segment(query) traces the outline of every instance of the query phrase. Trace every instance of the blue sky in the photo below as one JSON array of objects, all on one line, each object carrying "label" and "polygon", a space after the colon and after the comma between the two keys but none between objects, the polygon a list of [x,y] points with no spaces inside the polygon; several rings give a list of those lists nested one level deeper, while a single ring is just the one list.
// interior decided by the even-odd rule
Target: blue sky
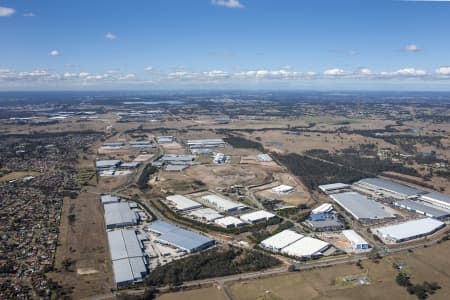
[{"label": "blue sky", "polygon": [[327,89],[450,90],[450,1],[336,0],[177,0],[115,1],[93,0],[62,1],[0,0],[0,89],[234,89]]}]

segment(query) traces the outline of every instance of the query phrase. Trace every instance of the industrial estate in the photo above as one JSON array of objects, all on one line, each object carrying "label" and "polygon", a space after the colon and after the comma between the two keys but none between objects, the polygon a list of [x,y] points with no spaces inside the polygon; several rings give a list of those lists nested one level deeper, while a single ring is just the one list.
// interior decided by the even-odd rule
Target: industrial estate
[{"label": "industrial estate", "polygon": [[[386,285],[400,295],[415,297],[424,291],[427,295],[443,296],[449,291],[448,278],[422,279],[408,257],[421,251],[438,251],[431,263],[447,261],[440,251],[449,251],[450,186],[448,182],[450,151],[449,124],[444,122],[437,124],[424,112],[449,113],[446,105],[437,106],[415,105],[414,122],[403,104],[388,106],[369,102],[360,106],[357,112],[348,104],[334,104],[334,110],[324,113],[331,103],[296,101],[243,100],[239,94],[219,100],[206,98],[188,101],[181,97],[167,102],[137,101],[105,97],[64,106],[53,103],[29,104],[36,109],[27,114],[14,102],[4,106],[5,116],[0,120],[2,131],[0,188],[2,197],[3,221],[8,215],[16,218],[2,224],[2,254],[16,247],[15,261],[2,258],[2,278],[0,298],[79,299],[100,296],[105,298],[148,297],[182,297],[191,293],[200,299],[203,292],[219,293],[220,299],[291,299],[276,288],[265,296],[249,290],[248,298],[239,293],[257,282],[291,280],[316,275],[330,294],[369,290],[375,294]],[[34,218],[22,213],[31,201],[36,205]],[[405,288],[395,283],[399,276],[414,282]],[[18,222],[24,218],[32,220],[26,225]],[[371,120],[368,124],[360,118],[362,114]],[[377,271],[387,275],[380,281]],[[420,134],[410,132],[420,126]],[[335,272],[334,278],[321,279]]]}]

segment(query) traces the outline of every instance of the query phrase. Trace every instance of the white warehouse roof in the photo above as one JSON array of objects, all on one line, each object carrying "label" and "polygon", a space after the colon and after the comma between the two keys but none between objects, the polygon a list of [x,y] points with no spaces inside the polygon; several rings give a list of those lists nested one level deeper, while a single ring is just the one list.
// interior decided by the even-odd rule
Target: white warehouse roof
[{"label": "white warehouse roof", "polygon": [[275,217],[276,216],[272,213],[268,212],[264,210],[261,210],[257,211],[241,215],[240,218],[242,220],[247,222],[252,223],[264,220],[268,220]]},{"label": "white warehouse roof", "polygon": [[294,187],[286,185],[280,185],[271,189],[273,191],[271,192],[278,193],[285,193],[292,192],[294,189]]},{"label": "white warehouse roof", "polygon": [[286,229],[286,230],[280,232],[266,239],[261,242],[261,246],[275,251],[279,251],[282,249],[304,237],[304,236],[291,230]]},{"label": "white warehouse roof", "polygon": [[345,189],[350,187],[350,185],[342,183],[332,183],[334,184],[330,184],[320,185],[318,186],[320,190],[322,190],[324,192],[331,191],[329,190]]},{"label": "white warehouse roof", "polygon": [[193,209],[201,207],[202,205],[197,202],[190,199],[184,196],[180,195],[174,195],[166,197],[166,200],[178,210],[181,211]]},{"label": "white warehouse roof", "polygon": [[409,240],[418,237],[430,234],[445,226],[445,223],[431,218],[426,218],[424,219],[414,220],[394,225],[382,227],[376,229],[377,234],[384,238],[389,240],[400,241]]},{"label": "white warehouse roof", "polygon": [[218,213],[218,212],[210,208],[199,208],[201,209],[196,209],[189,212],[189,215],[195,217],[199,219],[202,219],[208,222],[215,221],[213,220],[219,219],[223,217],[223,215]]},{"label": "white warehouse roof", "polygon": [[214,222],[219,225],[227,228],[230,227],[236,227],[240,226],[244,224],[244,222],[237,218],[232,216],[228,216],[226,217],[214,220]]},{"label": "white warehouse roof", "polygon": [[297,257],[308,257],[322,254],[322,251],[326,250],[330,245],[323,241],[314,238],[308,237],[303,238],[284,248],[283,248],[281,252],[287,255]]},{"label": "white warehouse roof", "polygon": [[359,245],[368,244],[366,240],[365,240],[357,233],[353,230],[343,230],[342,233],[352,244],[353,245]]},{"label": "white warehouse roof", "polygon": [[245,205],[238,203],[226,198],[220,197],[216,195],[208,195],[202,197],[202,200],[206,201],[212,204],[218,208],[225,211],[229,211],[233,210],[242,209],[246,207]]},{"label": "white warehouse roof", "polygon": [[426,194],[421,196],[421,199],[425,201],[430,202],[436,205],[450,209],[450,196],[448,195],[436,192],[431,192],[433,193],[428,193]]},{"label": "white warehouse roof", "polygon": [[324,213],[329,212],[333,210],[333,206],[329,203],[324,203],[314,209],[312,211],[313,214]]},{"label": "white warehouse roof", "polygon": [[379,219],[390,218],[394,217],[392,214],[385,210],[385,206],[382,205],[373,200],[372,200],[361,194],[354,192],[344,192],[346,193],[333,194],[329,196],[335,201],[355,218],[358,220],[361,219]]}]

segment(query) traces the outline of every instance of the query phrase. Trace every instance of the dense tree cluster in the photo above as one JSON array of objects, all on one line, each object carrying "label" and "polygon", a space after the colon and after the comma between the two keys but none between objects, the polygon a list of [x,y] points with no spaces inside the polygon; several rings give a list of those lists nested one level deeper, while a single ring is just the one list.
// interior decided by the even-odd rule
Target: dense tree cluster
[{"label": "dense tree cluster", "polygon": [[442,287],[439,284],[435,282],[431,282],[431,283],[426,281],[421,284],[412,284],[410,280],[410,276],[407,273],[403,272],[399,272],[396,278],[396,282],[401,286],[405,287],[410,294],[415,295],[416,295],[418,299],[424,299],[428,298],[429,295],[433,294]]},{"label": "dense tree cluster", "polygon": [[257,271],[276,266],[280,264],[279,260],[269,255],[259,252],[230,248],[226,250],[221,250],[217,249],[201,253],[181,259],[163,266],[158,267],[152,271],[150,275],[145,278],[145,285],[150,286],[158,286],[170,284],[181,284],[182,282],[229,275]]},{"label": "dense tree cluster", "polygon": [[145,167],[137,181],[137,185],[141,190],[144,189],[149,188],[148,182],[151,175],[157,172],[158,170],[159,169],[149,164]]},{"label": "dense tree cluster", "polygon": [[249,140],[245,138],[234,136],[230,137],[224,138],[225,143],[226,142],[235,148],[247,148],[256,149],[262,152],[264,151],[264,148],[261,143],[250,140]]},{"label": "dense tree cluster", "polygon": [[318,185],[338,182],[351,183],[360,179],[367,177],[367,174],[353,169],[346,166],[342,166],[324,161],[293,153],[285,155],[274,153],[272,153],[278,161],[286,166],[294,175],[298,176],[309,189],[315,189]]},{"label": "dense tree cluster", "polygon": [[377,158],[362,157],[368,155],[373,155],[376,153],[376,149],[373,144],[366,144],[364,145],[360,145],[359,148],[352,147],[344,149],[337,153],[333,154],[323,149],[314,149],[307,152],[307,154],[329,161],[343,165],[372,174],[378,174],[382,172],[390,171],[418,177],[418,172],[413,168],[408,167],[398,164],[394,164],[388,160],[381,160]]}]

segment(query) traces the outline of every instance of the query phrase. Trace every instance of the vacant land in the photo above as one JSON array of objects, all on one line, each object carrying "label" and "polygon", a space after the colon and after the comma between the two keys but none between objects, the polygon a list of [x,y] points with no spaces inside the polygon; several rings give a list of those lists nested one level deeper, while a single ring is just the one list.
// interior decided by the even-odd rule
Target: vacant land
[{"label": "vacant land", "polygon": [[103,214],[99,199],[97,194],[84,192],[75,199],[65,198],[61,219],[60,231],[55,264],[56,272],[49,273],[49,277],[58,282],[65,287],[72,287],[73,292],[70,296],[74,299],[79,299],[95,295],[104,294],[108,293],[113,286],[111,265],[103,220]]},{"label": "vacant land", "polygon": [[[389,295],[389,299],[417,299],[417,297],[408,293],[405,288],[398,285],[395,280],[398,271],[392,267],[393,262],[405,264],[404,271],[409,273],[413,284],[423,283],[424,281],[437,282],[442,288],[433,295],[429,299],[447,299],[450,289],[450,262],[447,257],[450,246],[449,241],[427,248],[422,248],[409,252],[383,258],[380,262],[362,261],[362,270],[354,264],[345,264],[332,267],[293,273],[260,279],[232,282],[226,284],[231,292],[234,299],[238,300],[271,299],[281,299],[285,300],[296,299],[387,299],[385,295]],[[183,299],[184,293],[190,293],[202,300],[213,288],[187,292],[166,294],[158,299]],[[339,282],[344,277],[366,274],[370,282],[367,286],[358,283],[346,284]]]},{"label": "vacant land", "polygon": [[12,172],[0,177],[0,182],[6,181],[10,181],[20,179],[29,176],[38,176],[42,174],[38,172],[34,172],[30,171],[31,172]]},{"label": "vacant land", "polygon": [[213,286],[206,288],[202,289],[198,289],[176,293],[163,294],[163,295],[157,298],[160,300],[177,300],[181,299],[186,300],[226,300],[227,298],[224,293],[220,286]]}]

